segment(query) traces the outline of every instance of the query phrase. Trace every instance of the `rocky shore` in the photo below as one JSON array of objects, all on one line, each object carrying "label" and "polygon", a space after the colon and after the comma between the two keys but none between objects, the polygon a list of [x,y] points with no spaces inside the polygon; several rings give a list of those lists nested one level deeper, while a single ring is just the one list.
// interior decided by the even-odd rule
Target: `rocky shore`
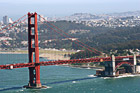
[{"label": "rocky shore", "polygon": [[60,54],[55,54],[47,53],[43,53],[39,55],[40,57],[49,59],[50,60],[69,60],[71,58],[69,57],[64,57],[64,55]]}]

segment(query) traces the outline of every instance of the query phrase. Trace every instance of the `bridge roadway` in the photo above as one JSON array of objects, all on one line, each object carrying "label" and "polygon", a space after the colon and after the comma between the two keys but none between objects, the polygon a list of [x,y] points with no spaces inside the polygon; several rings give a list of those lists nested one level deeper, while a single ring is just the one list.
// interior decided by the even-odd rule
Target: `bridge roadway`
[{"label": "bridge roadway", "polygon": [[[65,60],[51,61],[44,61],[37,63],[20,63],[12,64],[0,65],[0,69],[11,69],[20,68],[31,67],[35,67],[37,65],[43,66],[56,65],[68,64],[77,63],[83,63],[96,62],[100,62],[111,61],[112,60],[111,57],[104,57],[100,58],[94,58],[80,59]],[[133,56],[117,56],[119,57],[115,57],[115,61],[117,61],[115,62],[120,61],[133,60]],[[137,56],[135,57],[140,58],[140,55],[137,55],[139,56]]]}]

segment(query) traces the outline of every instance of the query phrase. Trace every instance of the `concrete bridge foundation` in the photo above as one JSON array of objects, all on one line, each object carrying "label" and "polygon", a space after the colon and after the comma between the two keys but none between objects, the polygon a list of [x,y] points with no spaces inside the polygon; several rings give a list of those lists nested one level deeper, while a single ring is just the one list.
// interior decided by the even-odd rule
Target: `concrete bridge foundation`
[{"label": "concrete bridge foundation", "polygon": [[112,55],[112,61],[110,62],[105,62],[105,76],[115,76],[116,75],[115,70],[115,57],[116,56]]},{"label": "concrete bridge foundation", "polygon": [[133,59],[134,64],[133,68],[133,72],[135,75],[136,71],[136,64],[137,66],[136,54],[134,54]]}]

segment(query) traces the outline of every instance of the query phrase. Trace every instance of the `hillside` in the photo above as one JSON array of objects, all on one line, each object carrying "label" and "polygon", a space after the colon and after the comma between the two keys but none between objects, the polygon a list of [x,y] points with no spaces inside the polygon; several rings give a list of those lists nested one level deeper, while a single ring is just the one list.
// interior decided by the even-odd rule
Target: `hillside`
[{"label": "hillside", "polygon": [[[140,36],[140,26],[132,27],[121,27],[117,28],[99,27],[92,27],[86,26],[83,24],[67,21],[57,21],[55,22],[50,22],[53,24],[59,28],[60,28],[65,32],[72,36],[74,38],[75,38],[83,42],[88,45],[96,48],[104,52],[111,51],[109,50],[116,49],[131,49],[136,48],[140,49],[140,42],[139,44]],[[39,38],[40,44],[39,44],[41,48],[55,48],[59,49],[63,48],[70,49],[83,49],[70,40],[65,38],[54,31],[47,26],[42,24],[40,24],[39,27]],[[24,32],[20,32],[14,33],[16,32],[10,32],[8,36],[12,38],[14,40],[7,40],[8,44],[4,44],[6,43],[1,41],[1,48],[20,48],[27,47],[27,44],[22,44],[26,42],[27,42],[28,38],[27,37],[27,31],[22,31]],[[54,29],[60,33],[62,33],[62,32],[56,29]],[[47,23],[49,26],[54,28],[54,27]],[[71,38],[72,37],[67,37],[67,38]],[[63,33],[62,35],[64,35]],[[22,42],[23,41],[25,42]]]},{"label": "hillside", "polygon": [[140,26],[136,26],[138,27],[130,27],[118,28],[114,28],[114,30],[112,31],[108,31],[107,33],[97,34],[99,35],[94,35],[89,39],[93,41],[90,41],[95,43],[93,44],[97,44],[94,46],[100,46],[110,44],[122,43],[125,44],[127,42],[134,40],[140,40],[140,36],[139,38],[140,32]]}]

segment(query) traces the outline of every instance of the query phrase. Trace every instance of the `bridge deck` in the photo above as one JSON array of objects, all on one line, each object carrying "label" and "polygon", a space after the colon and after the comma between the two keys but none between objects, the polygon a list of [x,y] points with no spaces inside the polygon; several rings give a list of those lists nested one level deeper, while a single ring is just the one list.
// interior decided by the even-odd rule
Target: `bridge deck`
[{"label": "bridge deck", "polygon": [[[20,68],[31,67],[35,67],[37,65],[43,66],[56,65],[68,64],[77,63],[83,63],[96,62],[100,62],[111,61],[111,57],[104,57],[102,58],[94,58],[80,59],[65,60],[51,61],[45,61],[38,63],[22,63],[12,64],[0,65],[0,69],[11,69]],[[124,61],[124,59],[129,58],[129,60],[132,60],[133,58],[133,56],[119,56],[114,58],[116,59],[114,60],[119,61]],[[136,57],[139,58],[140,58],[140,54],[139,56]]]}]

